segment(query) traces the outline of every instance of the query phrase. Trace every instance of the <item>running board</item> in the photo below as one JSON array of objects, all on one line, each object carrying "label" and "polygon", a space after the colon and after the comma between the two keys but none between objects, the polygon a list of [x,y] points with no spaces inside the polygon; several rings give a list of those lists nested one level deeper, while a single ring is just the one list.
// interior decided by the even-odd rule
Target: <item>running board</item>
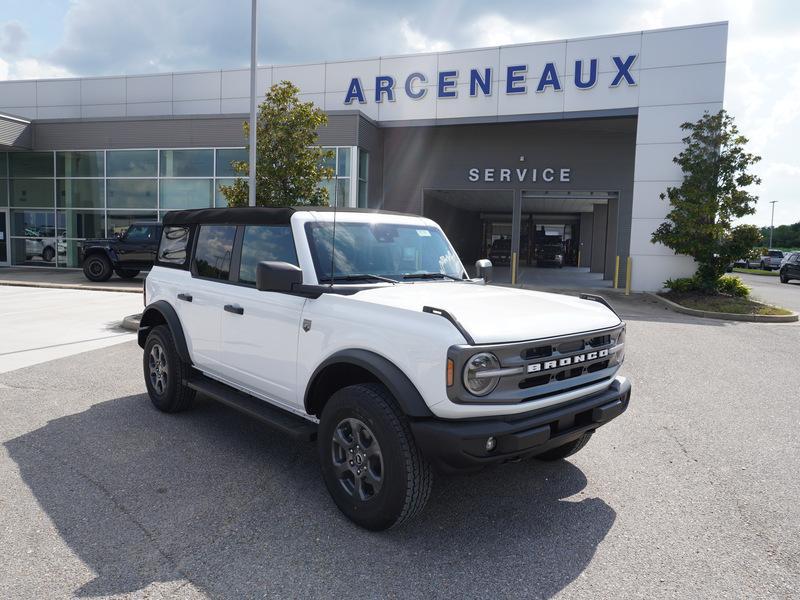
[{"label": "running board", "polygon": [[303,418],[276,407],[265,401],[234,389],[222,383],[195,372],[186,383],[192,389],[253,418],[297,439],[312,441],[316,439],[317,425]]}]

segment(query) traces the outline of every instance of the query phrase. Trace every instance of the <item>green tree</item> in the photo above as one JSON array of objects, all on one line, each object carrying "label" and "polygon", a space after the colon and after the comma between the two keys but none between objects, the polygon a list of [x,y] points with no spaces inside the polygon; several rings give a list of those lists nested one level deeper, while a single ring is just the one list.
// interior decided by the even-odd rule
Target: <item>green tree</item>
[{"label": "green tree", "polygon": [[[256,206],[329,205],[328,190],[319,187],[320,181],[333,177],[333,169],[323,166],[323,159],[331,160],[333,153],[322,149],[317,143],[317,129],[327,124],[327,115],[310,102],[301,102],[298,97],[299,89],[290,82],[284,81],[272,86],[259,108],[257,116],[256,157]],[[220,189],[231,207],[247,206],[249,185],[247,178],[249,166],[248,161],[234,161],[232,165],[237,173],[244,176],[229,186],[221,185]],[[245,139],[249,137],[249,124],[244,121],[243,128]]]},{"label": "green tree", "polygon": [[760,179],[748,170],[761,158],[745,151],[748,140],[740,134],[732,117],[723,110],[716,114],[707,113],[695,123],[684,123],[680,127],[689,134],[683,140],[685,148],[673,161],[681,167],[685,178],[679,187],[669,187],[659,198],[669,200],[671,207],[666,219],[652,235],[652,241],[662,243],[678,253],[693,257],[698,265],[696,279],[700,288],[709,293],[717,291],[719,279],[724,273],[727,266],[736,259],[747,254],[762,239],[758,227],[751,225],[732,226],[733,220],[754,213],[757,200],[746,188],[760,183]]}]

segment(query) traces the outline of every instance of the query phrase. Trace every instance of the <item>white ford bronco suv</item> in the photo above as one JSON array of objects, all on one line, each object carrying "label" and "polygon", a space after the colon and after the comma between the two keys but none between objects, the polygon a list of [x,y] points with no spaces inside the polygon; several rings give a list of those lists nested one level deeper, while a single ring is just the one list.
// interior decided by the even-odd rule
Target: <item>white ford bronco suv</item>
[{"label": "white ford bronco suv", "polygon": [[[170,413],[189,408],[197,392],[234,407],[294,437],[316,440],[323,479],[338,508],[355,523],[372,530],[386,529],[408,520],[423,508],[431,490],[433,470],[452,472],[476,470],[487,465],[531,457],[554,461],[579,451],[596,429],[627,410],[631,383],[616,374],[624,358],[625,325],[601,297],[584,295],[580,298],[488,285],[484,278],[471,279],[438,224],[418,216],[372,211],[310,207],[201,209],[166,213],[155,265],[145,281],[145,306],[138,334],[147,389],[155,408]],[[490,262],[478,260],[479,275],[488,275]]]}]

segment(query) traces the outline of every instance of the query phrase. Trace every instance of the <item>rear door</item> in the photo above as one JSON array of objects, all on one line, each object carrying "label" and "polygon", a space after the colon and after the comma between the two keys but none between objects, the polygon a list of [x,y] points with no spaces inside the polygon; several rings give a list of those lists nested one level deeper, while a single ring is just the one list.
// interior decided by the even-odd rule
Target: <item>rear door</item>
[{"label": "rear door", "polygon": [[240,235],[231,279],[237,283],[233,308],[222,312],[222,338],[221,361],[224,376],[257,395],[287,407],[297,409],[299,405],[296,383],[296,369],[298,338],[301,327],[301,316],[305,299],[294,295],[260,291],[255,288],[257,263],[261,261],[278,261],[298,264],[291,228],[286,225],[249,225],[240,227]]},{"label": "rear door", "polygon": [[220,375],[220,328],[224,307],[232,292],[230,281],[231,263],[237,228],[235,225],[200,225],[195,235],[196,240],[191,262],[191,278],[186,279],[184,288],[176,289],[176,304],[179,316],[185,331],[187,343],[195,365],[202,370],[211,374]]}]

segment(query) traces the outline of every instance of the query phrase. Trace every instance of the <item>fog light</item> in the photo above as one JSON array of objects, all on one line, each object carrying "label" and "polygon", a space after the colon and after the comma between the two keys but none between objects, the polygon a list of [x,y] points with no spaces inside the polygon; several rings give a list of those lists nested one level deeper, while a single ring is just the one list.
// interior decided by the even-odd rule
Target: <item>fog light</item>
[{"label": "fog light", "polygon": [[496,438],[494,437],[489,437],[486,441],[485,447],[486,451],[490,452],[494,450],[496,446]]}]

